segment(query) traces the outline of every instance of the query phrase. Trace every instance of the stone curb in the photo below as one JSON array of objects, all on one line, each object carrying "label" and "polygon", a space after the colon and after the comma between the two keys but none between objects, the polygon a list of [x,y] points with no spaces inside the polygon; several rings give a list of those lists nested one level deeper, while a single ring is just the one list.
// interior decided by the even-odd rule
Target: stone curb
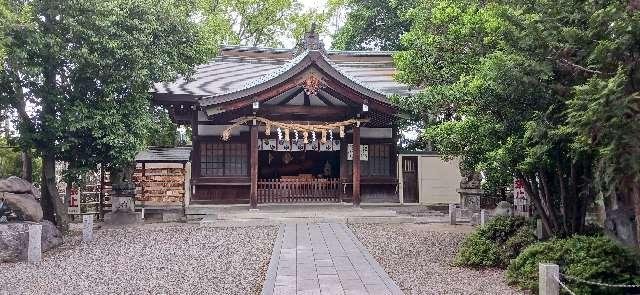
[{"label": "stone curb", "polygon": [[278,231],[275,242],[273,248],[272,253],[269,264],[264,283],[262,288],[261,295],[273,295],[275,284],[276,274],[278,266],[279,260],[285,229],[284,225],[280,225]]}]

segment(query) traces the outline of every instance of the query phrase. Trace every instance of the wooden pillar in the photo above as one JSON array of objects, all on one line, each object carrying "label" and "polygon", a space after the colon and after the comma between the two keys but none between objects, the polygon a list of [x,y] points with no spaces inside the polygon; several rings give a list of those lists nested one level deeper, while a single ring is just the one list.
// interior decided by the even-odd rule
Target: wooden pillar
[{"label": "wooden pillar", "polygon": [[258,137],[258,125],[254,124],[250,126],[250,176],[251,180],[250,193],[250,209],[257,209],[257,191],[258,169],[258,149],[257,145]]},{"label": "wooden pillar", "polygon": [[145,180],[146,172],[145,174],[146,166],[145,162],[142,162],[142,167],[140,183],[141,191],[141,197],[144,201],[145,197]]},{"label": "wooden pillar", "polygon": [[103,164],[100,164],[100,183],[99,204],[99,213],[98,218],[102,220],[104,218],[104,214],[105,184],[105,175],[104,168]]},{"label": "wooden pillar", "polygon": [[198,108],[194,106],[192,112],[191,128],[192,130],[192,153],[190,158],[192,162],[191,171],[192,178],[198,178],[200,175],[200,151],[198,121],[198,112],[199,112]]},{"label": "wooden pillar", "polygon": [[347,185],[350,181],[349,177],[350,173],[348,167],[348,159],[347,152],[348,154],[347,145],[347,137],[339,139],[341,140],[340,145],[341,145],[340,152],[340,186],[339,188],[340,202],[342,202],[344,198],[347,198],[347,194],[346,191]]},{"label": "wooden pillar", "polygon": [[200,164],[201,158],[201,149],[199,139],[199,132],[198,113],[199,111],[197,106],[192,106],[192,118],[191,122],[192,136],[192,149],[190,157],[191,163],[191,182],[189,188],[191,191],[191,197],[192,199],[196,198],[197,192],[194,182],[197,182],[197,180],[201,175],[201,168]]},{"label": "wooden pillar", "polygon": [[353,161],[352,165],[353,169],[353,191],[352,189],[353,194],[352,197],[354,206],[359,207],[361,200],[360,186],[361,176],[360,151],[360,126],[355,126],[353,130],[353,135],[352,139],[353,143]]}]

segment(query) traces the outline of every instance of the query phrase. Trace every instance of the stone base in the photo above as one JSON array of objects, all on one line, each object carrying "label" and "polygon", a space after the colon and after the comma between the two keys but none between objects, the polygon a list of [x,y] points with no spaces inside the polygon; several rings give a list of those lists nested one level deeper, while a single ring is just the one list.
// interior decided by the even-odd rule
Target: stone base
[{"label": "stone base", "polygon": [[460,194],[460,199],[461,209],[480,210],[481,208],[481,199],[484,194],[483,190],[479,189],[457,189],[456,191]]},{"label": "stone base", "polygon": [[169,211],[162,212],[162,221],[165,222],[179,222],[183,220],[184,215],[182,211],[174,210],[167,210]]},{"label": "stone base", "polygon": [[121,212],[106,213],[104,219],[104,225],[129,225],[138,224],[142,223],[142,219],[140,213],[132,212],[125,212],[119,211]]},{"label": "stone base", "polygon": [[0,224],[0,262],[15,261],[24,261],[27,257],[29,234],[29,224],[42,224],[41,243],[41,250],[44,252],[63,244],[63,237],[59,230],[50,222],[45,220],[39,223],[23,222]]}]

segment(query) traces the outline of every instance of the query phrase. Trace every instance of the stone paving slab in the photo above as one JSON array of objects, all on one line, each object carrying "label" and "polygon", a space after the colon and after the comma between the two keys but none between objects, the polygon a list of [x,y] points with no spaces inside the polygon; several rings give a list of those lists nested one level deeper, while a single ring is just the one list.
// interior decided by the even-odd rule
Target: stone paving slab
[{"label": "stone paving slab", "polygon": [[399,287],[393,281],[350,230],[343,223],[290,223],[280,225],[261,295],[268,295],[295,294],[342,295],[357,294],[370,295],[403,294]]}]

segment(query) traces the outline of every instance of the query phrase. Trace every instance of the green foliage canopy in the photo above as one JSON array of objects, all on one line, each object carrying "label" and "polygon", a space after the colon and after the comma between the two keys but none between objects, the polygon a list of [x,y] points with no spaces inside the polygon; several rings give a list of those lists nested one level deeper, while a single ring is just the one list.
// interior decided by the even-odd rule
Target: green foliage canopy
[{"label": "green foliage canopy", "polygon": [[561,1],[501,1],[485,3],[462,0],[425,1],[410,10],[411,29],[401,37],[406,50],[398,53],[395,58],[399,71],[397,78],[406,83],[424,88],[421,94],[411,98],[395,100],[399,105],[426,126],[423,139],[430,142],[445,155],[461,157],[463,170],[485,172],[488,190],[510,185],[514,177],[525,180],[526,189],[540,212],[546,227],[556,233],[569,233],[582,230],[586,207],[594,197],[593,178],[607,180],[606,191],[610,192],[631,191],[640,176],[638,168],[640,140],[638,94],[640,82],[639,26],[640,14],[625,1],[591,2],[565,0]]},{"label": "green foliage canopy", "polygon": [[[34,11],[28,27],[14,26],[9,33],[11,40],[2,79],[5,83],[4,98],[17,107],[24,100],[40,105],[32,110],[37,114],[22,119],[20,133],[25,145],[33,145],[41,150],[53,150],[58,159],[71,163],[72,167],[88,168],[100,163],[110,166],[122,165],[131,160],[142,146],[151,122],[148,89],[153,82],[174,80],[179,74],[188,74],[195,65],[203,62],[214,53],[200,37],[200,27],[189,19],[189,10],[174,1],[68,1],[63,5],[50,5],[36,1],[32,3]],[[28,90],[22,96],[15,92],[16,86]],[[55,81],[46,81],[46,75],[55,75]]]},{"label": "green foliage canopy", "polygon": [[211,44],[216,47],[223,43],[250,46],[283,47],[283,38],[293,38],[297,41],[315,20],[323,29],[333,12],[333,5],[324,11],[313,10],[302,12],[302,4],[296,0],[221,0],[217,1],[207,0],[195,0],[193,6],[196,12],[196,19],[204,25],[209,36],[213,36]]},{"label": "green foliage canopy", "polygon": [[419,1],[412,0],[408,1],[390,0],[370,0],[364,1],[350,0],[346,0],[344,4],[349,11],[345,23],[334,36],[333,47],[339,50],[365,50],[369,49],[384,50],[397,50],[402,47],[399,37],[409,29],[411,23],[409,19],[405,18],[405,13]]},{"label": "green foliage canopy", "polygon": [[7,6],[15,12],[27,11],[24,18],[16,18],[14,22],[7,25],[2,39],[7,40],[0,75],[0,100],[18,113],[19,143],[24,150],[34,148],[42,158],[42,199],[46,218],[64,227],[66,222],[66,212],[57,195],[55,179],[55,160],[69,162],[69,174],[79,174],[100,164],[109,168],[126,166],[143,147],[152,122],[150,118],[149,89],[154,82],[174,81],[179,75],[188,76],[196,65],[204,62],[218,50],[202,37],[211,34],[205,26],[193,20],[194,9],[180,1],[141,0],[137,1],[114,0],[108,1],[89,0],[12,2]]}]

